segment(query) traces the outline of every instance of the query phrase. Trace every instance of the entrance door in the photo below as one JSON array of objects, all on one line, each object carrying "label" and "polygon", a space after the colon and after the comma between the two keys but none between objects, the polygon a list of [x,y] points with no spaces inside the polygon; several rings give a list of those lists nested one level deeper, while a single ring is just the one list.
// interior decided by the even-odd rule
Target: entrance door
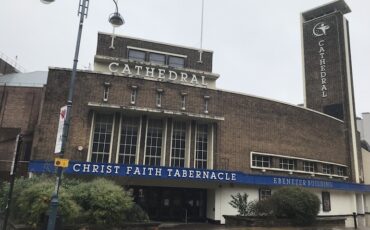
[{"label": "entrance door", "polygon": [[166,221],[179,221],[183,222],[188,221],[204,221],[206,213],[206,190],[202,189],[169,188],[165,187],[137,187],[133,187],[135,200],[148,214],[151,220]]}]

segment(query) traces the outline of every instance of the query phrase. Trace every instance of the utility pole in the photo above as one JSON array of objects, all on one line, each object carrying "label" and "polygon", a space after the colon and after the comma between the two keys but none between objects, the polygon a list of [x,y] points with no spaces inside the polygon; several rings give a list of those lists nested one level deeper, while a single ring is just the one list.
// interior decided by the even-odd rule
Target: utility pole
[{"label": "utility pole", "polygon": [[12,196],[14,185],[16,175],[16,171],[19,159],[20,153],[21,145],[23,141],[23,136],[20,134],[18,134],[16,138],[15,150],[14,151],[12,164],[10,172],[10,186],[6,204],[5,211],[4,219],[3,224],[3,230],[6,230],[10,212],[10,209]]}]

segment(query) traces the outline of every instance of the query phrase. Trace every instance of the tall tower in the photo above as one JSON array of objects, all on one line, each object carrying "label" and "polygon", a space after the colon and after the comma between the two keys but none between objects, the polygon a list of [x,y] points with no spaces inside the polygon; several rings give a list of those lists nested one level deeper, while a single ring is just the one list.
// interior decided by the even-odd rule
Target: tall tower
[{"label": "tall tower", "polygon": [[302,13],[301,15],[302,25],[303,54],[304,72],[305,94],[305,106],[309,108],[343,120],[345,136],[352,170],[352,180],[356,182],[360,182],[359,163],[359,144],[356,131],[356,122],[351,63],[350,44],[349,40],[348,21],[343,15],[352,11],[343,0],[339,0]]}]

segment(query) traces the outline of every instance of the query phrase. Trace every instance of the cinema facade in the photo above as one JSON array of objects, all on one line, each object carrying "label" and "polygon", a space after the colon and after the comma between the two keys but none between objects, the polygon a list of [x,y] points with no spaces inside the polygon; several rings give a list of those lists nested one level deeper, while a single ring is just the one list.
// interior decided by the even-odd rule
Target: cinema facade
[{"label": "cinema facade", "polygon": [[[319,196],[322,201],[320,215],[325,216],[364,214],[369,211],[370,199],[366,199],[370,191],[370,186],[363,184],[364,176],[358,136],[356,129],[347,22],[343,15],[351,10],[342,0],[302,14],[302,32],[304,60],[305,106],[298,106],[263,98],[216,89],[216,81],[220,76],[212,71],[213,52],[123,36],[99,33],[94,67],[94,71],[78,71],[73,102],[71,127],[65,157],[71,160],[63,174],[78,177],[94,177],[105,176],[114,179],[134,195],[135,201],[145,209],[153,220],[183,221],[187,215],[188,221],[202,221],[206,219],[224,223],[223,215],[237,213],[228,203],[234,194],[247,192],[250,200],[264,199],[282,186],[295,186],[306,187]],[[71,70],[63,68],[49,68],[39,119],[33,138],[32,159],[29,165],[30,174],[54,172],[53,162],[59,114],[66,101]]]}]

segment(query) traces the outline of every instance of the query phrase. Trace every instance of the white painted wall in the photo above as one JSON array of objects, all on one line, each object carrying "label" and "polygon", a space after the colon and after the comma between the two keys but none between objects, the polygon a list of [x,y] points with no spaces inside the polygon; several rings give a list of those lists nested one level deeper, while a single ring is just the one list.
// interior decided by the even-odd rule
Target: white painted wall
[{"label": "white painted wall", "polygon": [[208,189],[207,192],[207,204],[206,217],[210,219],[215,220],[215,190],[213,189]]},{"label": "white painted wall", "polygon": [[356,207],[357,205],[356,213],[359,214],[363,214],[365,213],[364,204],[364,199],[363,194],[356,194]]},{"label": "white painted wall", "polygon": [[[325,216],[330,215],[352,215],[353,212],[357,212],[356,200],[356,196],[354,192],[347,192],[335,190],[327,190],[330,192],[331,210],[332,211],[327,212],[323,212],[322,209],[322,204],[320,205],[320,209],[319,216],[321,215]],[[322,203],[322,190],[312,190],[319,198]]]},{"label": "white painted wall", "polygon": [[231,195],[235,195],[238,193],[242,193],[240,194],[247,193],[248,195],[248,201],[258,200],[259,199],[258,188],[250,187],[220,187],[222,188],[217,188],[215,191],[215,220],[220,220],[221,224],[225,224],[225,219],[221,216],[224,215],[237,215],[238,213],[236,209],[232,207],[229,203],[231,200]]},{"label": "white painted wall", "polygon": [[370,184],[370,152],[362,148],[362,155],[363,165],[364,179],[364,183],[366,184]]},{"label": "white painted wall", "polygon": [[365,213],[370,213],[370,194],[364,194],[364,202],[365,208],[364,206],[365,210]]},{"label": "white painted wall", "polygon": [[[229,203],[231,200],[231,195],[234,195],[238,193],[242,193],[246,192],[248,195],[248,201],[259,200],[258,187],[221,187],[214,190],[209,190],[208,195],[207,202],[207,217],[211,219],[220,221],[222,225],[225,223],[225,219],[221,216],[226,215],[236,215],[238,214],[236,209],[232,207]],[[355,192],[349,192],[334,190],[329,190],[330,194],[331,206],[331,211],[327,212],[322,212],[322,205],[320,205],[320,210],[319,215],[323,216],[342,215],[352,215],[352,212],[363,213],[365,206],[359,203],[363,202],[367,202],[367,206],[370,207],[370,194],[368,195],[368,199],[362,198],[362,194],[358,194],[357,198]],[[314,189],[310,190],[319,197],[320,201],[322,200],[322,190]],[[272,192],[274,192],[274,188],[272,188]]]}]

